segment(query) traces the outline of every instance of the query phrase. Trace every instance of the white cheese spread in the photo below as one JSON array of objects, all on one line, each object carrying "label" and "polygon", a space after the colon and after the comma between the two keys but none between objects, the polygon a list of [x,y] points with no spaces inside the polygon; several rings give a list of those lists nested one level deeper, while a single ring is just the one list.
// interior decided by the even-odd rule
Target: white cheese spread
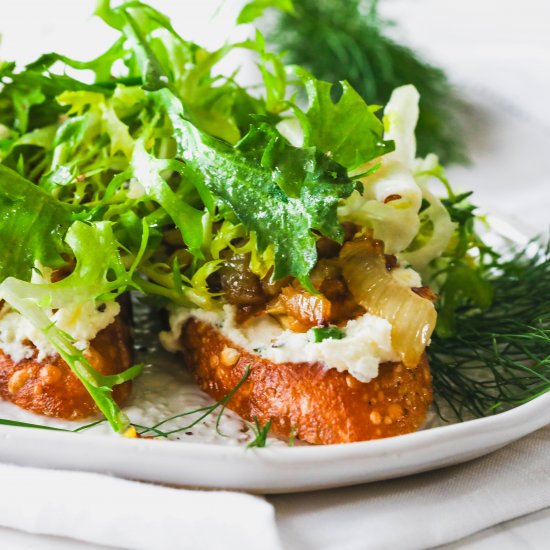
[{"label": "white cheese spread", "polygon": [[[42,332],[35,327],[22,315],[5,305],[0,312],[0,349],[16,363],[32,357],[37,353],[37,360],[41,361],[47,357],[55,356],[57,352]],[[100,305],[92,302],[88,302],[72,308],[62,308],[51,314],[50,317],[57,327],[71,336],[75,341],[75,345],[80,349],[86,349],[93,338],[103,329],[112,323],[120,311],[120,305],[113,300]]]},{"label": "white cheese spread", "polygon": [[[120,312],[120,304],[115,301],[97,303],[93,300],[47,312],[48,316],[58,329],[63,331],[73,338],[75,346],[81,350],[87,349],[91,340],[102,330],[111,324]],[[21,314],[11,308],[7,303],[0,307],[0,350],[11,358],[14,363],[34,357],[39,361],[57,354],[56,350],[43,333]],[[51,282],[52,270],[36,262],[30,282],[38,284]]]},{"label": "white cheese spread", "polygon": [[342,328],[345,336],[341,339],[327,338],[316,344],[311,333],[299,333],[283,329],[275,319],[269,316],[255,318],[240,326],[235,322],[235,307],[226,304],[222,312],[213,312],[196,309],[177,308],[172,310],[170,317],[170,332],[161,333],[161,341],[168,350],[176,351],[180,348],[179,341],[183,325],[191,317],[212,324],[226,337],[241,347],[275,363],[292,362],[318,362],[323,364],[329,369],[334,368],[340,371],[347,371],[359,381],[368,382],[377,377],[380,363],[399,360],[397,353],[393,350],[391,342],[391,324],[384,319],[367,313],[357,319],[348,321],[347,325]]}]

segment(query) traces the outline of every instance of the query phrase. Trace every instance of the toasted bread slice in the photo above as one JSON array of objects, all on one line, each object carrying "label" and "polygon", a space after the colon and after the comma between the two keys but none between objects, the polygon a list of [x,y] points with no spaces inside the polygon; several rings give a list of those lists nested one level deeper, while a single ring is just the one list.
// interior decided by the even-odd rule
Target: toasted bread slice
[{"label": "toasted bread slice", "polygon": [[262,426],[272,419],[271,433],[287,438],[293,433],[301,440],[315,444],[343,443],[376,439],[408,433],[418,429],[426,417],[427,410],[432,400],[431,375],[425,354],[416,368],[410,369],[399,363],[383,363],[377,378],[368,383],[360,382],[349,374],[330,369],[319,363],[274,363],[242,348],[230,341],[214,326],[192,318],[182,327],[181,342],[185,363],[192,369],[201,388],[218,401],[226,396],[242,379],[248,365],[251,369],[246,380],[229,402],[228,407],[250,422],[256,416]]},{"label": "toasted bread slice", "polygon": [[[0,396],[24,409],[40,414],[61,419],[76,420],[91,416],[99,412],[93,399],[64,360],[59,355],[40,361],[31,358],[16,363],[7,355],[0,351]],[[91,365],[101,374],[108,375],[120,373],[130,366],[132,357],[130,331],[124,315],[119,315],[114,322],[97,334],[85,354]],[[128,382],[114,387],[113,394],[115,400],[120,403],[128,397],[132,384]]]}]

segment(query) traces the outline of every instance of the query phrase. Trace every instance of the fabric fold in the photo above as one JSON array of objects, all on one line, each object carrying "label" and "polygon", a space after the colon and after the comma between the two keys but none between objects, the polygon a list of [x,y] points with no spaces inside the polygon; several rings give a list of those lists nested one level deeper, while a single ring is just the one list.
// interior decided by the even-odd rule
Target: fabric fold
[{"label": "fabric fold", "polygon": [[489,527],[545,508],[550,506],[550,427],[546,427],[495,453],[465,464],[409,477],[350,488],[309,494],[269,497],[277,512],[277,523],[285,549],[296,550],[365,550],[369,549],[408,550],[429,548],[455,541]]},{"label": "fabric fold", "polygon": [[262,498],[237,492],[188,490],[124,480],[108,476],[81,472],[42,469],[0,464],[0,485],[2,492],[0,503],[0,525],[37,534],[55,535],[107,546],[135,550],[199,550],[242,550],[260,547],[264,550],[281,550],[275,524],[273,507]]}]

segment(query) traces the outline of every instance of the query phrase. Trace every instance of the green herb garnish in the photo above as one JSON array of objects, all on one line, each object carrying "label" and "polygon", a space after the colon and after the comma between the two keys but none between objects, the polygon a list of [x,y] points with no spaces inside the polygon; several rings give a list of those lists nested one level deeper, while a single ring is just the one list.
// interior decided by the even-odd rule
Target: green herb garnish
[{"label": "green herb garnish", "polygon": [[17,421],[12,420],[8,419],[0,419],[0,425],[4,426],[17,427],[36,429],[65,432],[73,432],[73,430],[69,430],[55,427],[37,424]]},{"label": "green herb garnish", "polygon": [[530,400],[550,390],[550,309],[547,302],[550,292],[550,248],[542,249],[532,258],[524,251],[507,261],[497,263],[490,279],[494,293],[493,305],[481,312],[476,305],[464,305],[455,311],[453,335],[442,337],[435,334],[427,351],[431,366],[436,404],[448,404],[458,418],[463,419],[469,416],[479,417],[498,412]]},{"label": "green herb garnish", "polygon": [[242,9],[237,19],[237,23],[240,24],[250,23],[254,21],[259,17],[263,15],[266,10],[270,8],[276,8],[282,11],[290,14],[294,13],[294,9],[292,0],[251,0]]},{"label": "green herb garnish", "polygon": [[[222,399],[216,403],[174,415],[161,421],[154,425],[149,427],[133,423],[129,424],[138,430],[140,436],[152,435],[156,437],[165,437],[188,430],[200,423],[209,416],[219,409],[216,421],[216,431],[223,436],[219,429],[220,422],[224,412],[228,404],[234,395],[244,383],[248,377],[250,372],[250,366],[247,366],[242,378],[228,394]],[[51,430],[76,433],[85,431],[105,422],[104,419],[95,421],[72,430],[42,425],[9,420],[10,419],[0,419],[0,425]],[[192,415],[199,413],[204,413],[191,423],[182,427],[166,431],[158,429],[167,423],[177,419]]]},{"label": "green herb garnish", "polygon": [[331,82],[346,80],[370,104],[385,105],[395,87],[411,83],[420,91],[420,117],[416,132],[420,156],[424,156],[434,151],[444,163],[466,162],[465,146],[458,114],[460,105],[444,72],[424,60],[411,49],[398,43],[386,34],[386,29],[394,24],[379,17],[377,0],[349,0],[338,2],[331,0],[296,0],[294,13],[281,13],[268,33],[269,42],[287,55],[288,62],[304,66],[318,78]]},{"label": "green herb garnish", "polygon": [[[223,413],[231,399],[248,378],[250,371],[250,366],[247,366],[242,378],[232,390],[223,398],[214,404],[177,414],[165,419],[151,427],[145,429],[138,435],[144,435],[152,431],[161,436],[165,437],[188,430],[200,423],[218,409],[220,409],[216,422],[216,430],[220,435],[224,435],[219,430],[219,426]],[[198,418],[188,425],[160,433],[157,429],[167,423],[177,419],[192,415],[199,413],[203,413]]]},{"label": "green herb garnish", "polygon": [[9,276],[28,279],[36,262],[53,267],[60,267],[65,263],[61,256],[62,252],[66,251],[64,236],[71,222],[71,210],[64,204],[58,201],[12,170],[0,164],[0,241],[3,245],[2,260],[0,264],[0,282]]},{"label": "green herb garnish", "polygon": [[314,342],[317,343],[321,342],[327,339],[334,339],[339,340],[345,338],[345,332],[334,326],[329,327],[315,327],[310,330],[314,338]]},{"label": "green herb garnish", "polygon": [[254,423],[249,425],[250,429],[254,432],[255,438],[247,446],[247,448],[262,448],[266,447],[268,434],[271,428],[272,422],[272,418],[262,426],[256,416],[253,417]]}]

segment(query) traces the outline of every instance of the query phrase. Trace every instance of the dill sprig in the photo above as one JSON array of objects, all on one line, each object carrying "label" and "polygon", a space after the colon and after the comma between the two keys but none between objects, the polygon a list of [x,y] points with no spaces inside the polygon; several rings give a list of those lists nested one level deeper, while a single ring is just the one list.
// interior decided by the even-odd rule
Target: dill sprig
[{"label": "dill sprig", "polygon": [[420,92],[420,116],[416,130],[419,156],[424,156],[431,152],[436,153],[444,164],[467,162],[465,144],[458,114],[462,103],[456,96],[443,70],[428,63],[409,48],[396,42],[385,34],[386,29],[394,24],[379,17],[377,8],[378,0],[294,0],[295,13],[279,13],[267,34],[268,41],[280,51],[286,52],[288,62],[305,66],[318,78],[334,82],[346,79],[369,104],[386,104],[394,88],[406,84],[414,84]]},{"label": "dill sprig", "polygon": [[[140,425],[135,423],[130,424],[138,431],[139,436],[144,436],[150,434],[155,437],[167,437],[176,433],[188,430],[200,423],[217,410],[219,410],[216,420],[215,427],[218,434],[224,436],[219,427],[221,420],[229,402],[235,394],[244,383],[248,377],[250,372],[250,366],[247,366],[241,379],[224,398],[210,405],[183,412],[166,418],[154,425],[149,427]],[[0,425],[18,427],[50,430],[63,432],[78,433],[85,431],[106,422],[106,419],[101,419],[79,427],[75,429],[67,429],[44,425],[23,422],[0,418]],[[199,417],[189,424],[167,431],[158,429],[169,422],[199,413],[203,413]],[[258,444],[252,446],[265,446],[265,441],[263,445]],[[256,439],[259,434],[255,431]],[[265,436],[269,430],[268,427]]]},{"label": "dill sprig", "polygon": [[262,448],[266,447],[267,439],[272,424],[272,420],[271,418],[263,427],[256,416],[253,417],[254,423],[252,424],[247,424],[256,437],[249,444],[248,442],[247,448]]},{"label": "dill sprig", "polygon": [[533,256],[524,251],[508,260],[497,263],[490,278],[494,289],[494,298],[490,307],[482,311],[473,306],[463,306],[455,312],[453,335],[444,338],[435,334],[428,350],[433,378],[434,393],[440,415],[445,419],[446,413],[442,412],[447,404],[459,419],[471,417],[480,417],[499,412],[528,401],[550,390],[550,249],[548,245]]},{"label": "dill sprig", "polygon": [[0,426],[6,426],[27,428],[47,430],[53,431],[66,432],[73,432],[78,430],[71,430],[50,426],[37,424],[18,421],[7,419],[0,418]]},{"label": "dill sprig", "polygon": [[[150,432],[154,432],[156,436],[165,437],[188,430],[199,424],[218,409],[220,409],[216,420],[215,428],[218,434],[224,436],[219,427],[224,412],[229,402],[235,394],[244,383],[248,377],[250,372],[250,366],[248,365],[241,379],[225,397],[211,405],[206,406],[180,413],[164,419],[153,426],[144,429],[138,434],[142,436]],[[177,419],[186,417],[198,413],[202,413],[199,417],[189,424],[167,431],[160,431],[159,428],[167,423]]]}]

